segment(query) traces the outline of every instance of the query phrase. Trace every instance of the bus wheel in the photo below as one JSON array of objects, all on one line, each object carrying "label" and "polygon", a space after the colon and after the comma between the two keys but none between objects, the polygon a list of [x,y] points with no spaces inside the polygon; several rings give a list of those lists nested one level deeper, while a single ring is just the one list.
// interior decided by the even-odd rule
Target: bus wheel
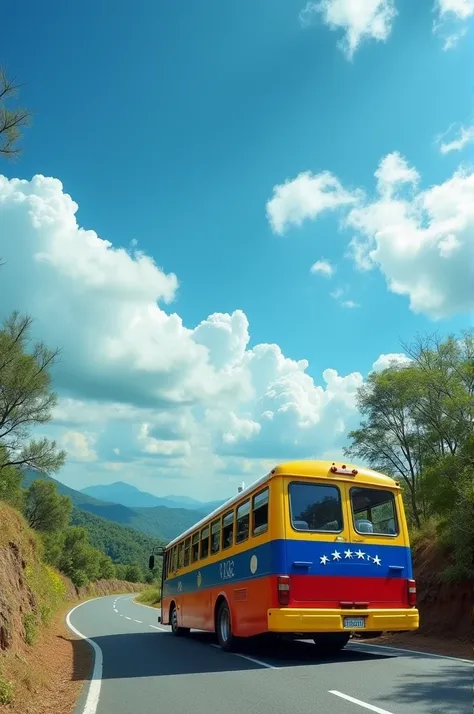
[{"label": "bus wheel", "polygon": [[313,640],[316,645],[322,654],[335,655],[346,646],[350,638],[350,633],[320,633],[314,636]]},{"label": "bus wheel", "polygon": [[226,602],[222,602],[217,613],[216,626],[217,639],[221,648],[226,651],[230,651],[235,648],[236,639],[232,632],[230,611]]},{"label": "bus wheel", "polygon": [[170,617],[171,629],[173,635],[178,637],[187,635],[190,631],[189,628],[183,628],[178,626],[177,608],[173,606]]}]

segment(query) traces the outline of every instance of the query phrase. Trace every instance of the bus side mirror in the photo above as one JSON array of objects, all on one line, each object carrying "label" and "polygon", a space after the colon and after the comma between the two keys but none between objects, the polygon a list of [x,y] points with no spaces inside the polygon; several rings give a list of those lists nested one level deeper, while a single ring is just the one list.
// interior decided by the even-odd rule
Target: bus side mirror
[{"label": "bus side mirror", "polygon": [[151,555],[149,559],[149,569],[152,570],[154,569],[155,565],[155,559],[154,555]]}]

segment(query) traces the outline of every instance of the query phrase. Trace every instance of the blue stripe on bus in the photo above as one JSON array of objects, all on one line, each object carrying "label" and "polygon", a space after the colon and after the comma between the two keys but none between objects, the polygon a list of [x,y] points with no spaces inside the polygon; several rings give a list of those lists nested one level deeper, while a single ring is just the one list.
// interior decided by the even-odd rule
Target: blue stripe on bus
[{"label": "blue stripe on bus", "polygon": [[228,557],[224,557],[217,562],[199,567],[198,563],[193,571],[165,580],[163,596],[222,586],[230,582],[235,583],[271,575],[302,574],[325,576],[396,578],[412,578],[412,568],[410,548],[404,546],[337,543],[280,539],[269,542]]}]

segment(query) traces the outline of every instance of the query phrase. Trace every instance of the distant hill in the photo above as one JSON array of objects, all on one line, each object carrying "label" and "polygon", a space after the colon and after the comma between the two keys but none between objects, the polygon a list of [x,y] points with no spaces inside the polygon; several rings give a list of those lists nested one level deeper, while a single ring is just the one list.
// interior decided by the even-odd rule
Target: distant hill
[{"label": "distant hill", "polygon": [[119,481],[111,484],[101,485],[96,485],[84,488],[79,492],[99,500],[124,505],[131,508],[138,507],[138,508],[149,507],[164,506],[168,508],[183,508],[189,510],[194,510],[209,513],[224,502],[221,501],[208,502],[204,503],[186,496],[172,496],[159,497],[143,491],[132,485],[124,482]]},{"label": "distant hill", "polygon": [[131,508],[121,504],[103,501],[95,498],[83,492],[72,489],[53,478],[27,469],[24,473],[23,482],[25,487],[39,478],[51,481],[55,484],[58,492],[70,497],[74,507],[80,510],[133,529],[154,538],[167,542],[175,537],[209,513],[212,509],[201,511],[182,508],[171,508],[164,506],[159,506],[143,508]]}]

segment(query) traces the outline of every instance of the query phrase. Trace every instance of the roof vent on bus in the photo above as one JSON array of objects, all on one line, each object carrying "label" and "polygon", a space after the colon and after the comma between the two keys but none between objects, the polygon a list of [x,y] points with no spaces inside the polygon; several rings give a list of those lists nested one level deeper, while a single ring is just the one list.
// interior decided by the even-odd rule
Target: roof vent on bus
[{"label": "roof vent on bus", "polygon": [[336,465],[333,461],[333,463],[330,469],[330,472],[336,474],[342,474],[352,476],[356,476],[358,473],[357,469],[352,469],[348,468],[344,463],[341,467],[336,466]]},{"label": "roof vent on bus", "polygon": [[238,488],[238,493],[241,493],[245,488],[245,484],[243,481],[242,483]]}]

